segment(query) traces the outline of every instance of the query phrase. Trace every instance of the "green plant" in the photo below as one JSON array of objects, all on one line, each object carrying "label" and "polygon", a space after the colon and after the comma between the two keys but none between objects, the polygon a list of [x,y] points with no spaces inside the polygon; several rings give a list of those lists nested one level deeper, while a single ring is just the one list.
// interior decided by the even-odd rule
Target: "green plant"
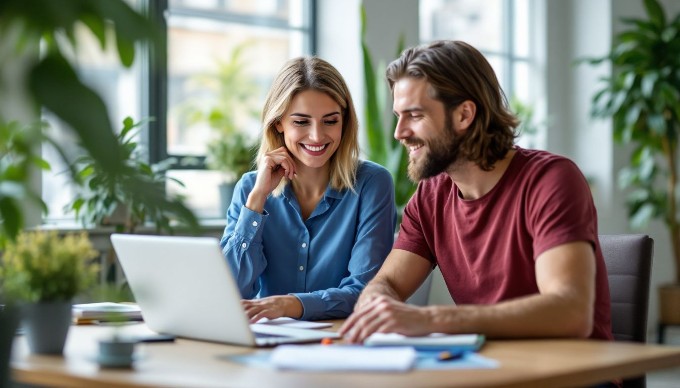
[{"label": "green plant", "polygon": [[[122,65],[130,67],[134,61],[135,47],[143,43],[149,44],[153,55],[162,61],[165,56],[164,47],[156,26],[149,20],[136,12],[123,0],[93,1],[89,0],[65,0],[57,2],[38,0],[2,0],[0,4],[0,68],[0,109],[0,122],[9,122],[17,107],[37,115],[40,106],[49,110],[66,123],[87,152],[111,180],[119,180],[131,190],[149,190],[147,200],[166,204],[175,208],[179,218],[193,230],[199,230],[198,222],[192,212],[182,204],[172,202],[146,182],[125,175],[129,170],[123,157],[124,152],[116,145],[116,138],[112,128],[106,106],[100,96],[80,81],[66,53],[75,52],[79,42],[74,28],[79,25],[90,31],[103,48],[114,42]],[[0,231],[11,240],[23,226],[23,209],[6,201],[1,211],[3,227]],[[28,175],[11,177],[1,176],[0,185],[29,182]],[[16,102],[10,110],[3,103],[11,100]],[[43,55],[38,54],[40,42],[44,43]]]},{"label": "green plant", "polygon": [[[169,198],[165,201],[155,201],[159,197],[165,197],[166,180],[171,180],[183,186],[182,182],[166,176],[165,171],[171,161],[151,166],[145,161],[139,144],[135,141],[137,133],[134,129],[138,129],[143,123],[135,122],[128,116],[123,121],[123,127],[116,139],[116,143],[122,151],[121,156],[125,163],[121,174],[111,175],[88,153],[76,159],[71,167],[77,171],[76,178],[80,185],[73,202],[67,206],[67,211],[75,211],[76,217],[86,225],[114,225],[119,232],[134,233],[136,227],[148,220],[152,221],[158,230],[172,231],[170,220],[181,213],[183,199],[179,197]],[[143,187],[127,184],[131,182],[142,183]]]},{"label": "green plant", "polygon": [[[396,128],[396,119],[393,119],[391,127],[383,127],[383,119],[387,112],[391,112],[391,108],[387,106],[387,84],[383,82],[386,66],[381,64],[377,69],[374,67],[369,48],[365,41],[366,23],[366,16],[365,9],[362,4],[360,11],[361,15],[361,29],[363,62],[365,89],[365,126],[368,147],[366,151],[367,158],[386,167],[391,174],[395,185],[395,199],[399,214],[401,214],[406,204],[415,191],[416,185],[410,181],[407,175],[408,155],[401,143],[393,137],[394,128]],[[398,57],[404,47],[404,39],[401,35],[397,50]]]},{"label": "green plant", "polygon": [[613,66],[613,75],[604,79],[605,85],[593,98],[593,115],[597,117],[611,117],[613,121],[613,133],[615,142],[633,146],[629,165],[619,172],[620,187],[630,189],[627,198],[628,216],[632,227],[640,228],[656,217],[664,221],[670,234],[675,265],[675,281],[680,284],[680,223],[678,217],[678,138],[680,127],[680,54],[680,14],[668,21],[661,5],[655,0],[643,0],[648,19],[622,19],[629,28],[617,35],[611,51],[607,56],[588,61],[595,65],[608,60]]},{"label": "green plant", "polygon": [[184,113],[191,124],[205,123],[212,129],[211,137],[207,144],[206,155],[206,166],[211,169],[219,171],[231,176],[229,181],[234,181],[253,168],[254,153],[257,143],[243,132],[243,127],[247,126],[249,118],[255,119],[259,113],[257,96],[259,91],[258,83],[247,73],[243,57],[244,50],[249,46],[249,42],[244,42],[233,49],[230,59],[226,61],[216,61],[216,71],[197,75],[191,79],[190,83],[199,88],[204,92],[209,92],[209,97],[193,99],[184,107]]},{"label": "green plant", "polygon": [[21,301],[33,303],[42,302],[68,301],[89,287],[95,282],[98,272],[98,266],[91,261],[98,256],[98,252],[94,250],[86,232],[61,236],[55,231],[29,231],[19,233],[15,241],[9,242],[4,252],[0,269],[0,279],[2,283],[5,299],[12,301]]},{"label": "green plant", "polygon": [[[27,197],[46,211],[46,207],[39,194],[34,192],[28,183],[32,168],[49,169],[49,164],[39,156],[38,148],[43,140],[43,131],[39,125],[24,126],[15,120],[7,123],[0,121],[0,213],[2,233],[0,233],[0,238],[6,236],[14,236],[21,230],[23,222],[22,204]],[[4,245],[4,242],[0,242],[0,247]]]},{"label": "green plant", "polygon": [[255,155],[256,143],[248,137],[240,132],[236,132],[230,135],[223,135],[214,141],[211,141],[207,146],[206,165],[211,169],[232,174],[232,181],[237,180],[244,174],[253,169]]}]

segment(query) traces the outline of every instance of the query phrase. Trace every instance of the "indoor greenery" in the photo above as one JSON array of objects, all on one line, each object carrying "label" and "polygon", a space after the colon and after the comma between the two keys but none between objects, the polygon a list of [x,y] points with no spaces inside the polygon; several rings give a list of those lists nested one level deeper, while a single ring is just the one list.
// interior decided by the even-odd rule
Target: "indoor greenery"
[{"label": "indoor greenery", "polygon": [[[368,159],[382,165],[391,173],[395,188],[395,200],[400,216],[408,201],[415,191],[416,186],[407,176],[408,156],[404,146],[392,136],[396,127],[396,119],[392,119],[392,125],[388,127],[383,125],[387,113],[392,111],[388,105],[387,98],[388,87],[385,81],[385,72],[386,66],[382,64],[375,68],[365,39],[366,33],[366,12],[362,4],[360,11],[361,15],[361,29],[364,77],[365,87],[365,131],[367,135],[367,144],[366,155]],[[396,56],[399,56],[404,47],[403,35],[399,41]]]},{"label": "indoor greenery", "polygon": [[4,245],[4,236],[15,236],[20,231],[23,224],[23,213],[21,207],[26,199],[46,210],[40,195],[33,191],[28,183],[33,169],[50,169],[49,164],[41,158],[38,151],[41,143],[45,140],[42,126],[37,124],[25,126],[16,121],[6,122],[0,121],[0,218],[3,222],[0,222],[0,248]]},{"label": "indoor greenery", "polygon": [[203,92],[208,91],[210,95],[205,98],[193,98],[183,109],[189,124],[205,123],[211,128],[211,135],[206,147],[206,167],[224,173],[226,181],[234,182],[253,168],[257,142],[244,132],[244,127],[248,125],[248,119],[256,119],[259,113],[258,100],[259,87],[255,80],[246,72],[246,65],[243,59],[244,50],[252,43],[247,41],[240,44],[233,49],[228,60],[217,60],[215,71],[197,75],[190,80],[192,86],[200,88]]},{"label": "indoor greenery", "polygon": [[613,65],[613,75],[605,79],[605,86],[594,96],[593,115],[600,117],[611,117],[613,121],[613,134],[616,142],[630,146],[632,150],[629,163],[619,174],[619,183],[622,188],[629,189],[626,202],[631,226],[638,228],[645,225],[653,218],[664,220],[670,235],[675,266],[675,282],[680,284],[680,222],[678,216],[678,206],[680,199],[678,191],[678,139],[680,124],[680,14],[668,20],[664,10],[656,0],[643,0],[647,15],[646,19],[622,19],[628,28],[617,35],[611,51],[607,56],[589,61],[594,64],[606,61]]},{"label": "indoor greenery", "polygon": [[94,250],[86,232],[61,236],[55,231],[43,231],[37,230],[20,232],[15,240],[8,243],[3,254],[0,269],[0,279],[6,300],[32,303],[69,301],[95,283],[98,272],[98,266],[92,260],[98,256],[98,252]]},{"label": "indoor greenery", "polygon": [[[183,187],[182,182],[165,175],[166,167],[171,161],[150,166],[145,160],[140,144],[136,141],[139,127],[144,123],[140,122],[135,123],[129,116],[123,120],[123,127],[116,137],[116,143],[119,147],[124,164],[122,174],[114,176],[105,171],[92,155],[85,154],[75,159],[70,168],[77,171],[76,180],[79,185],[75,198],[66,210],[75,212],[77,218],[87,226],[98,225],[114,225],[118,232],[134,233],[135,229],[148,220],[155,224],[157,231],[172,231],[171,222],[176,208],[155,200],[164,195],[170,200],[180,204],[181,198],[168,196],[165,192],[167,180],[171,180]],[[131,182],[143,182],[147,191],[132,189]]]},{"label": "indoor greenery", "polygon": [[[66,123],[82,146],[110,181],[117,181],[126,186],[126,190],[168,209],[177,215],[178,220],[190,226],[194,230],[198,230],[198,223],[192,212],[180,200],[167,198],[164,192],[157,190],[153,182],[138,179],[138,175],[126,176],[130,171],[124,158],[125,151],[118,146],[105,103],[100,96],[80,80],[67,53],[75,52],[79,42],[75,32],[76,26],[84,26],[98,41],[103,48],[114,43],[122,65],[131,67],[135,57],[135,47],[145,43],[151,47],[151,55],[163,62],[165,55],[164,46],[155,25],[149,19],[134,11],[125,0],[108,0],[104,1],[76,0],[49,1],[39,0],[2,0],[0,4],[0,74],[0,101],[25,97],[24,104],[32,105],[26,110],[38,112],[37,106],[44,107]],[[3,228],[1,232],[12,240],[23,226],[23,209],[11,201],[5,200],[0,204]],[[28,182],[29,176],[1,176],[0,186],[6,187],[5,183]],[[8,109],[0,110],[0,122],[10,122],[12,118]],[[43,42],[42,54],[38,53],[39,42]],[[21,68],[18,79],[12,71]],[[23,127],[29,127],[30,123],[23,122]]]}]

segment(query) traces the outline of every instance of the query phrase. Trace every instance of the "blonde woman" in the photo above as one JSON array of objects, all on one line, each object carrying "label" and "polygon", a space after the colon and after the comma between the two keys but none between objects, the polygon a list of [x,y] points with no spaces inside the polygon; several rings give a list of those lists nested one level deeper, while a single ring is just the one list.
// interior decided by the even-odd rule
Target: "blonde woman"
[{"label": "blonde woman", "polygon": [[331,64],[317,57],[300,57],[288,61],[278,73],[269,92],[262,112],[263,134],[257,158],[257,171],[245,174],[238,183],[227,216],[227,224],[221,242],[223,253],[237,280],[245,310],[253,323],[263,318],[289,317],[307,320],[342,318],[350,314],[359,295],[368,281],[373,278],[391,249],[396,222],[396,212],[392,178],[386,169],[374,163],[358,159],[358,122],[350,93],[343,78]]}]

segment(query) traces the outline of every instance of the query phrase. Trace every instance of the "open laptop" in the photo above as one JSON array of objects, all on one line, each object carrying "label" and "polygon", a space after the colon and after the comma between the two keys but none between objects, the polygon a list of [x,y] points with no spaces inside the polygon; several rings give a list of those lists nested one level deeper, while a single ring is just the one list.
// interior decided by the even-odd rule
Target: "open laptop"
[{"label": "open laptop", "polygon": [[286,343],[314,342],[326,338],[339,338],[337,332],[292,328],[262,324],[250,324],[241,304],[241,296],[231,272],[223,256],[217,239],[210,237],[189,237],[112,234],[111,240],[128,283],[142,312],[143,319],[151,330],[161,333],[194,339],[227,343],[248,346],[271,346]]}]

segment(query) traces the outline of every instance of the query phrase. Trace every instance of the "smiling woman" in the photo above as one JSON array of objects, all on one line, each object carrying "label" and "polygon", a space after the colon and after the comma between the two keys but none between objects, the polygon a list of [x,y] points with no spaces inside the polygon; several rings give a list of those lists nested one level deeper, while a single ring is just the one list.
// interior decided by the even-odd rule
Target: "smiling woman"
[{"label": "smiling woman", "polygon": [[227,216],[227,223],[221,244],[226,259],[236,277],[242,296],[247,299],[260,297],[255,301],[244,301],[245,309],[252,321],[283,316],[306,319],[344,318],[352,311],[355,301],[365,285],[375,274],[391,248],[396,218],[393,183],[389,172],[378,164],[358,160],[358,122],[351,96],[343,78],[334,67],[325,61],[314,57],[300,57],[288,61],[279,72],[267,96],[263,112],[263,132],[257,160],[258,171],[246,173],[238,183]]}]

